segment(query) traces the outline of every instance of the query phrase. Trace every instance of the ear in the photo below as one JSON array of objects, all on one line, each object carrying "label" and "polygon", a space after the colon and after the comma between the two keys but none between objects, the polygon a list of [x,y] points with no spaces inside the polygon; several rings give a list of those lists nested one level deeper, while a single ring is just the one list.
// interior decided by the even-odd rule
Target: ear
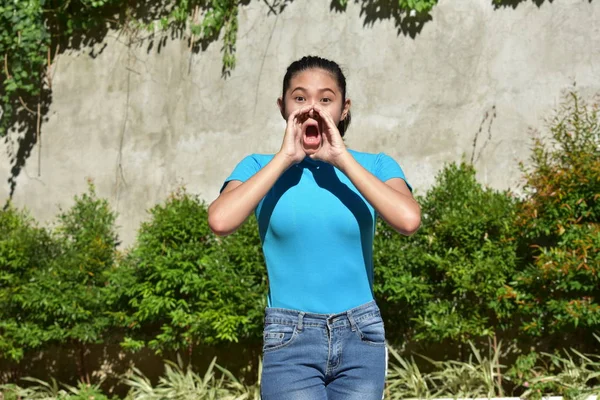
[{"label": "ear", "polygon": [[280,96],[277,100],[277,104],[280,110],[281,115],[285,121],[286,120],[287,120],[285,113],[285,105],[282,98]]},{"label": "ear", "polygon": [[345,120],[350,110],[351,105],[351,101],[350,99],[346,99],[344,104],[341,116],[341,120]]}]

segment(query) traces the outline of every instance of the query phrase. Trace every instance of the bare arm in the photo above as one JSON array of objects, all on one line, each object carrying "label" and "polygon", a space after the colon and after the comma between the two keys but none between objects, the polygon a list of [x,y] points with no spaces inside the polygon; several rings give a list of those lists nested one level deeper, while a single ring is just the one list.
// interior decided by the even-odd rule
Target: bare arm
[{"label": "bare arm", "polygon": [[253,211],[283,173],[292,165],[301,161],[306,155],[300,144],[301,136],[301,119],[312,109],[308,106],[297,110],[289,115],[285,135],[281,149],[269,163],[244,183],[240,181],[233,181],[229,182],[218,198],[208,208],[208,220],[209,226],[214,233],[221,236],[229,235],[237,230]]},{"label": "bare arm", "polygon": [[230,181],[217,199],[209,206],[208,213],[208,222],[211,229],[215,234],[222,236],[228,235],[236,231],[255,209],[260,201],[267,193],[283,173],[292,164],[278,153],[270,162],[247,181],[243,183],[240,181]]},{"label": "bare arm", "polygon": [[417,231],[420,225],[420,208],[418,204],[414,199],[404,180],[396,178],[383,182],[376,177],[364,168],[354,159],[350,153],[346,152],[337,162],[337,167],[346,174],[355,186],[365,198],[375,209],[384,220],[395,230],[404,235],[410,235]]}]

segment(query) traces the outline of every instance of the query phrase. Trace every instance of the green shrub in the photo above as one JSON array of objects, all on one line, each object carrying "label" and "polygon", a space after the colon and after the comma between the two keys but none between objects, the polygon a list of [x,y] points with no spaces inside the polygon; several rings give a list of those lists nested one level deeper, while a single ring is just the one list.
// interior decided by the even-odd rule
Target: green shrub
[{"label": "green shrub", "polygon": [[560,395],[570,399],[585,399],[600,392],[600,384],[597,383],[600,376],[600,356],[596,355],[586,355],[572,349],[570,350],[564,349],[563,356],[556,354],[545,354],[549,359],[550,367],[548,373],[544,374],[533,379],[531,383],[531,388],[524,393],[523,397],[532,397],[536,395],[536,388],[552,388],[552,394]]},{"label": "green shrub", "polygon": [[[239,385],[239,381],[227,370],[217,365],[214,358],[203,375],[194,372],[190,367],[184,368],[180,359],[178,364],[166,362],[164,375],[160,377],[157,385],[153,385],[149,379],[140,371],[134,368],[131,373],[122,380],[130,389],[127,398],[129,400],[151,400],[174,399],[182,400],[213,399],[234,400],[239,399],[258,400],[252,388]],[[216,368],[223,373],[219,376],[215,373]]]},{"label": "green shrub", "polygon": [[412,355],[410,359],[402,357],[393,347],[388,346],[388,351],[391,356],[386,377],[386,381],[385,398],[392,400],[401,400],[409,398],[422,399],[428,399],[432,397],[435,386],[435,382],[430,378],[429,374],[421,371],[421,368]]},{"label": "green shrub", "polygon": [[[507,378],[513,383],[515,390],[520,391],[529,390],[532,386],[532,381],[542,375],[547,368],[547,366],[541,366],[542,361],[540,355],[536,351],[532,351],[526,354],[520,354],[514,361],[506,373]],[[552,389],[538,386],[534,389],[547,393],[546,389]]]},{"label": "green shrub", "polygon": [[138,349],[146,345],[159,353],[169,349],[191,351],[198,343],[211,344],[237,341],[244,338],[257,336],[264,303],[265,275],[255,223],[251,223],[229,238],[221,239],[212,234],[208,226],[206,205],[196,197],[182,190],[171,196],[165,204],[154,207],[151,211],[151,220],[143,224],[139,232],[137,244],[131,255],[129,269],[134,279],[126,293],[132,311],[126,325],[132,327],[123,344],[126,348]]},{"label": "green shrub", "polygon": [[29,382],[28,386],[24,387],[14,384],[0,385],[0,399],[7,400],[19,400],[23,399],[32,400],[111,400],[101,390],[99,386],[80,382],[77,387],[66,385],[60,385],[53,377],[50,383],[39,379],[28,377],[30,378],[23,378],[24,381]]},{"label": "green shrub", "polygon": [[[21,225],[15,224],[6,246],[7,265],[14,273],[4,275],[11,286],[2,287],[4,300],[10,303],[9,309],[0,311],[9,313],[8,319],[3,318],[3,339],[6,335],[13,343],[7,354],[16,361],[22,356],[24,348],[35,350],[50,344],[66,344],[78,350],[78,360],[79,374],[82,379],[87,377],[84,356],[87,344],[102,342],[110,325],[110,320],[104,299],[106,291],[106,274],[113,266],[116,252],[117,240],[114,223],[116,216],[111,210],[106,200],[97,198],[94,188],[90,183],[89,192],[75,198],[75,203],[72,208],[60,214],[54,234],[49,235],[46,231],[35,227],[25,220]],[[10,298],[5,298],[11,291]]]},{"label": "green shrub", "polygon": [[7,208],[0,211],[0,357],[14,361],[20,361],[26,353],[39,348],[44,344],[48,337],[44,329],[30,319],[23,309],[23,304],[27,302],[27,288],[31,281],[41,271],[46,271],[51,261],[58,253],[58,246],[46,229],[38,227],[33,220],[26,213],[18,211],[9,204]]},{"label": "green shrub", "polygon": [[429,374],[429,378],[435,383],[437,391],[434,397],[449,396],[454,398],[501,397],[504,395],[501,378],[504,367],[500,362],[501,354],[501,346],[488,346],[489,353],[487,357],[484,355],[470,342],[471,353],[466,362],[454,360],[439,361],[429,360],[437,369]]},{"label": "green shrub", "polygon": [[116,396],[111,398],[104,394],[99,385],[88,384],[83,382],[79,382],[78,386],[74,387],[66,385],[66,394],[63,400],[112,400],[110,399],[119,400]]},{"label": "green shrub", "polygon": [[418,360],[426,360],[425,364],[416,362],[412,356],[409,360],[390,348],[390,369],[387,378],[386,399],[398,399],[415,398],[419,399],[436,398],[482,398],[501,397],[513,387],[512,396],[535,400],[550,396],[563,396],[567,399],[585,399],[592,395],[598,395],[600,388],[598,381],[600,374],[600,355],[584,354],[572,349],[562,351],[563,355],[533,352],[521,356],[511,365],[502,365],[501,358],[505,355],[500,346],[488,346],[487,356],[483,355],[483,351],[470,344],[471,351],[467,361],[448,360],[440,361],[421,356]]},{"label": "green shrub", "polygon": [[[541,378],[552,369],[544,367],[542,351],[566,346],[565,338],[578,338],[580,344],[597,349],[598,343],[589,339],[600,323],[600,220],[600,126],[597,106],[586,104],[573,94],[551,122],[549,135],[534,142],[532,162],[525,168],[525,194],[520,201],[507,192],[483,187],[477,180],[473,166],[463,163],[444,166],[431,189],[418,199],[422,207],[422,229],[410,238],[402,237],[378,220],[375,241],[375,294],[384,316],[389,342],[421,346],[453,344],[482,343],[487,336],[499,335],[521,354],[507,376],[519,390],[535,383],[535,390],[570,393],[565,385]],[[88,192],[75,198],[73,207],[59,215],[54,229],[41,228],[28,216],[9,205],[0,212],[0,358],[16,363],[53,344],[79,351],[79,377],[87,380],[84,355],[88,345],[123,336],[126,350],[149,348],[159,353],[169,350],[192,352],[197,345],[217,347],[242,340],[245,348],[255,349],[260,341],[268,280],[254,216],[234,234],[224,238],[215,237],[208,227],[206,204],[181,189],[150,211],[150,220],[141,226],[135,246],[126,255],[117,251],[116,218],[107,201],[97,197],[92,184]],[[422,383],[433,384],[431,380],[406,383],[403,390],[426,390]],[[397,376],[408,376],[415,372],[408,361]],[[567,368],[567,362],[555,355],[548,362]],[[577,388],[594,385],[594,377],[586,377]]]},{"label": "green shrub", "polygon": [[[600,374],[600,355],[583,354],[575,350],[565,350],[562,354],[530,353],[520,358],[510,367],[500,363],[504,353],[500,346],[488,345],[486,349],[481,349],[469,343],[470,351],[466,361],[448,360],[440,361],[421,356],[417,357],[420,363],[415,362],[414,356],[402,357],[394,348],[390,347],[390,368],[386,380],[385,399],[476,398],[502,397],[512,383],[520,383],[512,395],[525,399],[539,400],[543,397],[561,395],[568,399],[585,399],[599,392],[598,378]],[[248,384],[234,376],[231,372],[217,364],[215,357],[201,375],[190,366],[185,367],[180,357],[177,363],[166,361],[164,373],[153,383],[143,372],[134,367],[122,377],[121,382],[128,390],[125,400],[200,399],[235,399],[258,400],[260,396],[260,380]],[[0,385],[0,398],[8,400],[29,399],[68,400],[109,399],[99,386],[80,382],[76,387],[60,384],[53,378],[48,382],[33,378],[23,378],[26,386],[11,384]],[[260,379],[260,360],[258,375]]]},{"label": "green shrub", "polygon": [[539,138],[534,141],[531,165],[524,168],[527,198],[520,207],[518,220],[524,246],[529,249],[524,255],[527,265],[517,275],[506,295],[518,309],[522,319],[521,329],[528,335],[539,336],[555,335],[560,337],[570,333],[591,333],[590,327],[597,329],[600,325],[600,216],[600,123],[597,105],[588,105],[575,94],[571,94],[551,122],[549,135],[544,139]]},{"label": "green shrub", "polygon": [[474,167],[465,163],[447,165],[437,177],[434,185],[419,201],[422,208],[422,228],[410,238],[402,238],[382,223],[378,222],[375,249],[376,286],[375,292],[385,316],[390,340],[410,339],[440,342],[447,339],[465,342],[471,338],[493,335],[496,330],[506,328],[508,315],[503,304],[497,301],[499,294],[505,284],[510,281],[516,265],[516,247],[514,221],[517,201],[508,193],[482,187],[476,180]]}]

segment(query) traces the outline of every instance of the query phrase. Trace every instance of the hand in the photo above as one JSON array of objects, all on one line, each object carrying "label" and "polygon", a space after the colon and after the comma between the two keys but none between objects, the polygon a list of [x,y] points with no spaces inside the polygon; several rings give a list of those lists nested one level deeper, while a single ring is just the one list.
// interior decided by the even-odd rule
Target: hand
[{"label": "hand", "polygon": [[318,105],[314,105],[312,108],[318,119],[319,120],[322,143],[320,147],[315,153],[310,155],[311,158],[329,163],[339,168],[338,162],[347,152],[346,146],[336,125],[328,111]]},{"label": "hand", "polygon": [[296,164],[302,161],[307,156],[302,145],[302,123],[306,120],[308,113],[312,110],[312,106],[306,106],[293,112],[288,116],[286,130],[281,148],[278,154],[286,159],[290,165]]}]

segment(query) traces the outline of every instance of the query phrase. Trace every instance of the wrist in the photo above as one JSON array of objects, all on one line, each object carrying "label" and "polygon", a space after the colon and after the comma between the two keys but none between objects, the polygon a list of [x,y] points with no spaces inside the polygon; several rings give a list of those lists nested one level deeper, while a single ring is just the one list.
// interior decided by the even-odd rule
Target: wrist
[{"label": "wrist", "polygon": [[279,151],[279,152],[274,155],[273,161],[278,165],[282,167],[284,171],[296,163],[296,161],[291,157]]},{"label": "wrist", "polygon": [[338,169],[345,173],[347,169],[355,160],[354,158],[346,148],[341,154],[336,157],[334,162],[333,165]]}]

